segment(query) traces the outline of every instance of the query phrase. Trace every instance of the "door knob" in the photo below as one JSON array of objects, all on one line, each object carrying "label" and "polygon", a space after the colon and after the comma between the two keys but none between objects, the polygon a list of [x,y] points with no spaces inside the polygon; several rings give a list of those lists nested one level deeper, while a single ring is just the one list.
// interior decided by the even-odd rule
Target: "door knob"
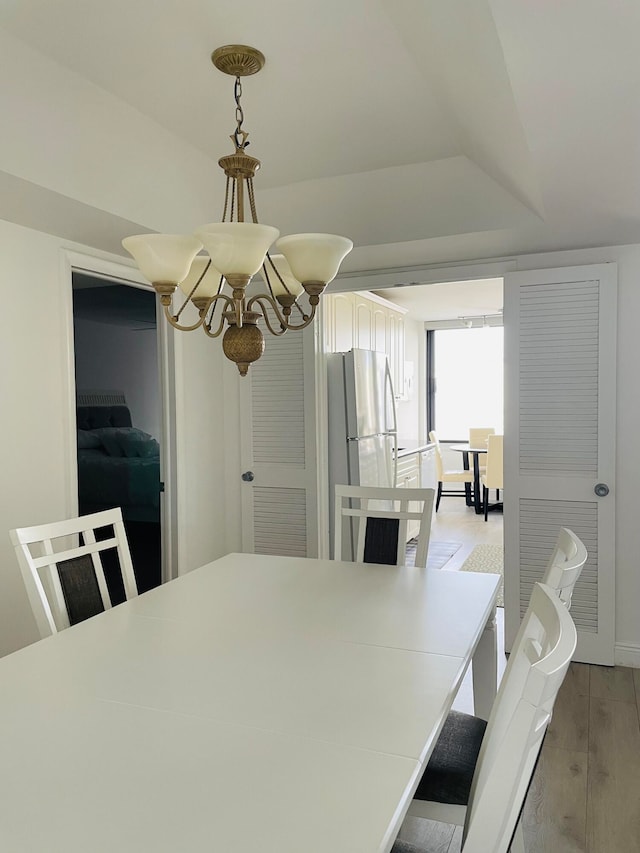
[{"label": "door knob", "polygon": [[597,483],[594,489],[595,494],[600,497],[604,497],[608,495],[610,490],[606,484],[602,483]]},{"label": "door knob", "polygon": [[251,471],[245,471],[241,476],[242,480],[246,482],[252,482],[254,479],[254,473]]}]

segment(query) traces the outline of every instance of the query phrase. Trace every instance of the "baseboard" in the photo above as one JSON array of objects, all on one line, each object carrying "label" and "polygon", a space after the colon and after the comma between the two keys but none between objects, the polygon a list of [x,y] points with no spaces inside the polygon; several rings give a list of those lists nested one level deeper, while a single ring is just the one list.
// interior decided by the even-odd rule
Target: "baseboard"
[{"label": "baseboard", "polygon": [[614,652],[614,661],[616,665],[640,669],[640,646],[636,645],[619,643],[615,645]]}]

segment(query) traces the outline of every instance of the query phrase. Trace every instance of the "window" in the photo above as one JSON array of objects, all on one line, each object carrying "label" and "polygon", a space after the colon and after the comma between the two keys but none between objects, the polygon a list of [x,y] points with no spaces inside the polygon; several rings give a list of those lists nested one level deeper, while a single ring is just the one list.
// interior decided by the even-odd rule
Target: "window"
[{"label": "window", "polygon": [[469,426],[494,427],[497,433],[503,433],[503,327],[492,326],[468,329],[441,329],[428,332],[428,372],[429,380],[428,413],[429,429],[437,430],[440,440],[467,441]]}]

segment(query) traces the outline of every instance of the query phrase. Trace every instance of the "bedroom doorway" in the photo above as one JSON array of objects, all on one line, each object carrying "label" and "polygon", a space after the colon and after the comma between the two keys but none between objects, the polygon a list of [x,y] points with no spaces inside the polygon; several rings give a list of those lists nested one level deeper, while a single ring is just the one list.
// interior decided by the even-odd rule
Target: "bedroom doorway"
[{"label": "bedroom doorway", "polygon": [[[117,506],[121,508],[140,594],[158,585],[162,582],[161,446],[163,417],[155,294],[148,289],[74,270],[72,276],[78,479],[78,512],[82,515]],[[112,597],[119,598],[118,590],[114,588]]]}]

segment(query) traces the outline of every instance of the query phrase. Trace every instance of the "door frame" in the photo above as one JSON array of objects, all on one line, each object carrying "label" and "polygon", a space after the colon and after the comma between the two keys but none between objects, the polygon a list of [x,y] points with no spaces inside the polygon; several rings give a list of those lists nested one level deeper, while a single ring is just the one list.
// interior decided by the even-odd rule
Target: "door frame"
[{"label": "door frame", "polygon": [[[89,249],[79,251],[63,248],[60,257],[60,294],[65,331],[66,353],[66,374],[64,378],[67,403],[67,424],[65,447],[66,468],[70,473],[67,483],[67,505],[70,516],[78,513],[78,484],[76,418],[75,345],[74,336],[72,274],[79,272],[155,293],[153,289],[132,262]],[[160,314],[157,325],[157,341],[161,410],[161,477],[164,484],[164,492],[160,502],[161,520],[161,582],[166,582],[177,576],[178,538],[176,488],[176,412],[174,340],[172,330]]]},{"label": "door frame", "polygon": [[[519,268],[516,258],[506,258],[483,262],[475,262],[428,267],[416,267],[343,274],[333,281],[325,293],[356,292],[366,290],[384,290],[391,291],[397,287],[427,284],[442,284],[461,281],[504,277],[506,273],[515,271]],[[328,404],[327,400],[326,359],[328,343],[324,309],[320,311],[317,318],[316,347],[316,439],[318,459],[319,529],[319,555],[328,560],[330,553],[328,516],[329,494],[329,458],[327,424]],[[321,298],[320,309],[324,305]]]}]

